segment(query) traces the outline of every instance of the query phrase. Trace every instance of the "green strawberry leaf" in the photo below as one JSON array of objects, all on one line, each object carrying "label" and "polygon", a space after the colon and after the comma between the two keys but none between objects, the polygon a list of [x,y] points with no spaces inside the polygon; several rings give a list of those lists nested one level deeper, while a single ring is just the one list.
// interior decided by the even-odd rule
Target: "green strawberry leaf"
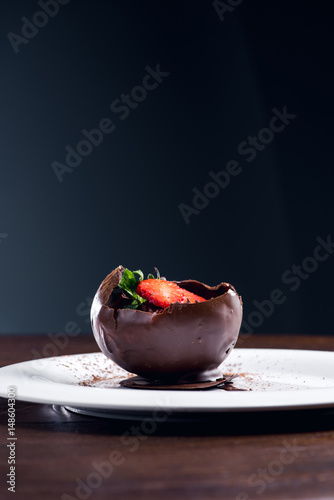
[{"label": "green strawberry leaf", "polygon": [[138,270],[133,272],[125,268],[120,282],[118,286],[121,289],[131,298],[133,299],[131,304],[125,307],[131,309],[136,309],[142,304],[146,302],[146,299],[142,298],[141,296],[137,294],[136,289],[138,283],[135,276],[135,273],[139,275],[139,282],[144,278],[142,271]]},{"label": "green strawberry leaf", "polygon": [[142,271],[140,270],[136,270],[138,271],[133,271],[133,274],[138,274],[139,276],[139,281],[145,280],[144,279],[144,275]]},{"label": "green strawberry leaf", "polygon": [[151,273],[148,274],[147,279],[155,279],[159,280],[161,279],[165,279],[160,276],[160,274],[159,270],[155,267],[154,268],[156,272],[156,277]]}]

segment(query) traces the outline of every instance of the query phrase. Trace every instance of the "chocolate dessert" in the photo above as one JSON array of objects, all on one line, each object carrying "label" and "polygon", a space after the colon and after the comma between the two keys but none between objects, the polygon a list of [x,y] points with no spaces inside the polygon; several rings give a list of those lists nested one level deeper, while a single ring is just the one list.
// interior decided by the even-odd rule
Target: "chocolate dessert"
[{"label": "chocolate dessert", "polygon": [[141,271],[131,272],[120,265],[104,279],[96,293],[91,310],[92,329],[98,345],[104,354],[124,369],[151,381],[155,380],[166,383],[207,382],[216,380],[222,377],[222,371],[218,367],[226,358],[236,344],[242,319],[242,301],[232,285],[224,283],[211,287],[195,280],[167,281],[157,273],[157,278],[151,275],[145,280]]}]

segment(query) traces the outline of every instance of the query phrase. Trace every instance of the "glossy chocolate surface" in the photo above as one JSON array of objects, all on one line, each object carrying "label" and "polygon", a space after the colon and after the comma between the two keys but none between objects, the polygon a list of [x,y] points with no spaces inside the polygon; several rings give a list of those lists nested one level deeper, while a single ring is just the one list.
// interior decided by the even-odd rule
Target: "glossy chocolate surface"
[{"label": "glossy chocolate surface", "polygon": [[179,286],[208,299],[204,302],[191,304],[173,304],[165,309],[155,309],[144,311],[121,308],[130,301],[117,287],[121,279],[124,268],[120,265],[102,282],[94,298],[91,311],[91,317],[93,332],[98,345],[103,353],[124,369],[146,378],[167,381],[210,381],[223,376],[217,368],[232,350],[237,340],[242,320],[242,302],[232,285],[225,283],[212,287],[194,280],[176,281]]}]

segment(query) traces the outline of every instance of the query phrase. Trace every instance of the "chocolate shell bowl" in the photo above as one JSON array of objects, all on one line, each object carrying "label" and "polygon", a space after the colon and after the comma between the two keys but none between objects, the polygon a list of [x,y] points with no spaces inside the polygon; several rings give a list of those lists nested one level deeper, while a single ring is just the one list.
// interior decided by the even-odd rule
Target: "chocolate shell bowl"
[{"label": "chocolate shell bowl", "polygon": [[162,309],[152,305],[144,304],[141,310],[126,308],[132,300],[119,287],[124,268],[120,265],[104,279],[97,291],[92,304],[91,313],[92,328],[98,346],[105,355],[125,370],[150,380],[155,380],[167,383],[179,383],[213,381],[223,376],[218,366],[225,360],[236,344],[242,320],[242,301],[232,285],[225,283],[212,287],[194,280],[174,281],[178,286],[204,298],[204,302],[188,303],[173,303],[169,307]]}]

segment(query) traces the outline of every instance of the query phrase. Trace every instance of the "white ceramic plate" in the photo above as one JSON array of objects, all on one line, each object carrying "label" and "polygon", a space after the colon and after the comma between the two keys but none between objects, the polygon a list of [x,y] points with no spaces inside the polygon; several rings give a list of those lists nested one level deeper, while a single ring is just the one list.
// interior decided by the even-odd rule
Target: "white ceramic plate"
[{"label": "white ceramic plate", "polygon": [[7,366],[0,369],[0,396],[7,397],[7,388],[13,385],[16,389],[16,398],[20,400],[48,404],[63,405],[74,411],[91,415],[112,417],[116,414],[129,415],[136,413],[148,413],[157,419],[164,414],[176,416],[193,412],[210,413],[216,412],[286,410],[334,407],[334,352],[272,349],[247,349],[235,348],[222,366],[222,373],[227,374],[238,374],[233,386],[245,391],[225,391],[221,389],[182,391],[137,389],[121,388],[118,382],[130,375],[109,360],[101,353],[80,354],[35,360]]}]

